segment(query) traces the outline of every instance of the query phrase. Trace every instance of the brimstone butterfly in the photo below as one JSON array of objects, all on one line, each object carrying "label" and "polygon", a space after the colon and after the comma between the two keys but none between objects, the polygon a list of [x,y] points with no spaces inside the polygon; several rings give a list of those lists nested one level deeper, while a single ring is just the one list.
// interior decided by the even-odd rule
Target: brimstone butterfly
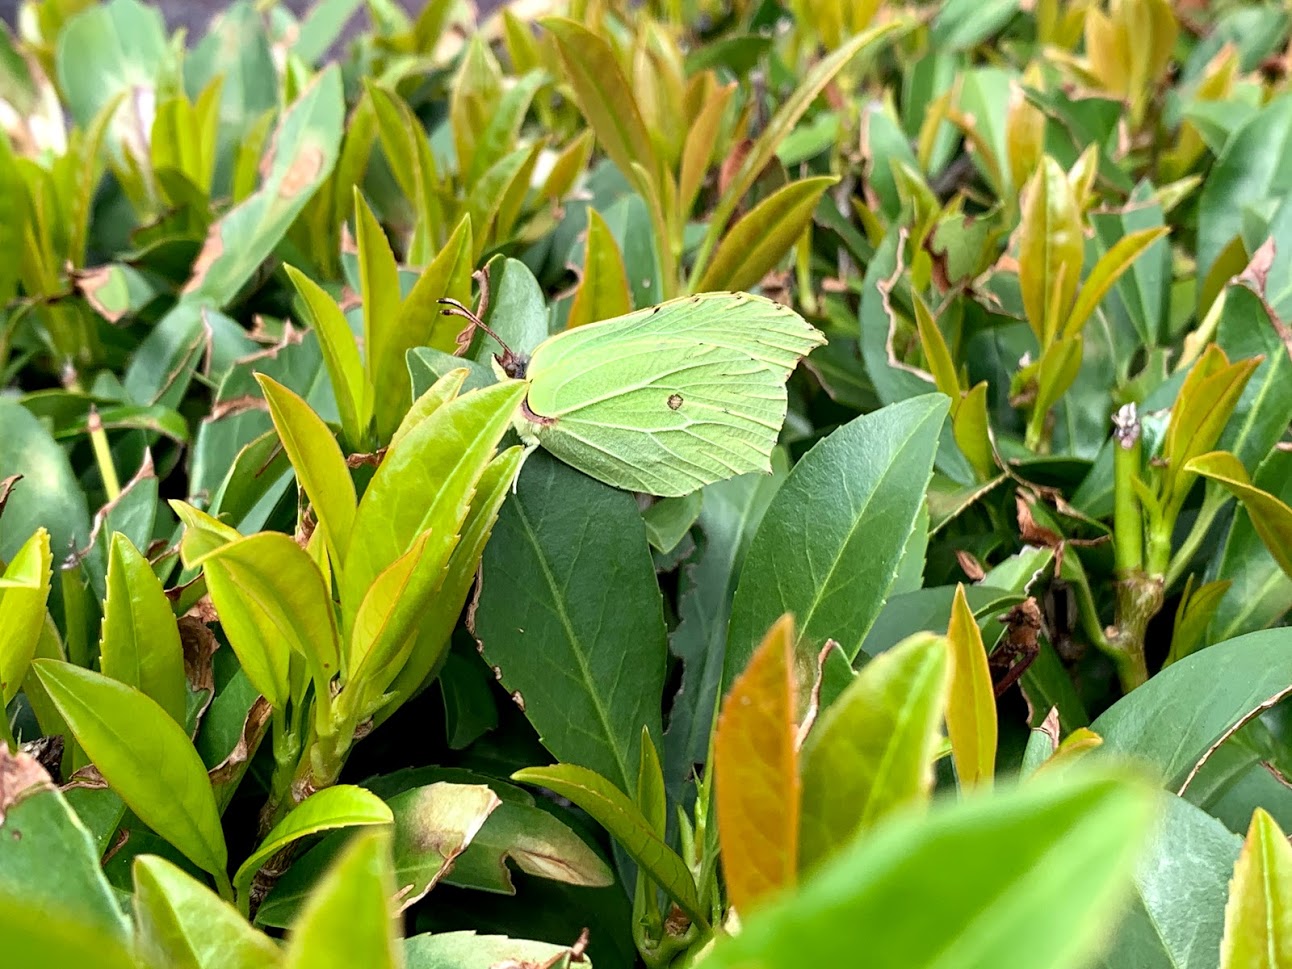
[{"label": "brimstone butterfly", "polygon": [[[826,340],[823,334],[787,307],[766,298],[744,293],[709,293],[676,299],[622,316],[568,330],[544,340],[527,359],[507,349],[493,360],[500,377],[527,381],[529,389],[514,423],[521,440],[531,447],[541,445],[560,460],[611,486],[667,497],[684,495],[712,482],[753,471],[770,471],[770,456],[787,412],[786,381],[800,359]],[[444,300],[450,311],[492,334],[476,316],[455,301]]]}]

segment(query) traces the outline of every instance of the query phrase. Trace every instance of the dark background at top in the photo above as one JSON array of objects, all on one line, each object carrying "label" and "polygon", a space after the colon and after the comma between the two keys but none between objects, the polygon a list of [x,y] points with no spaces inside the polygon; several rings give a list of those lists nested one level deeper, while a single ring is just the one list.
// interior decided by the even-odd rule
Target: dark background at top
[{"label": "dark background at top", "polygon": [[[228,5],[228,0],[162,0],[151,5],[161,8],[172,31],[182,26],[188,28],[190,38],[199,37],[209,20]],[[0,0],[0,19],[12,24],[21,0]],[[503,0],[477,0],[476,4],[482,18],[503,5]],[[284,0],[283,5],[299,15],[313,6],[313,0]],[[420,9],[425,0],[401,0],[402,5],[410,11]],[[351,31],[366,23],[366,12],[360,12],[353,20]]]}]

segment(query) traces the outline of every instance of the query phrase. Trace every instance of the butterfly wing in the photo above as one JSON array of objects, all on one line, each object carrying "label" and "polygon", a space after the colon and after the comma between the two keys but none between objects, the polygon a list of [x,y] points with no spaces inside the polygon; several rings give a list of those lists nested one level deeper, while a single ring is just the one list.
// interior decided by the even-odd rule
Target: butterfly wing
[{"label": "butterfly wing", "polygon": [[619,347],[614,356],[593,362],[578,357],[579,369],[567,375],[550,391],[544,382],[532,387],[527,407],[538,420],[529,425],[533,436],[556,457],[596,478],[622,488],[664,496],[684,495],[711,482],[749,472],[770,470],[770,456],[787,411],[785,382],[768,368],[735,350],[656,340],[649,346]]},{"label": "butterfly wing", "polygon": [[766,471],[787,409],[785,382],[799,359],[825,338],[790,309],[763,298],[736,292],[684,298],[558,335],[540,345],[529,362],[527,377],[530,382],[524,431],[565,462],[614,486],[666,496],[685,494],[710,482],[752,471]]},{"label": "butterfly wing", "polygon": [[822,333],[789,308],[766,298],[745,293],[707,293],[673,300],[622,316],[566,331],[543,342],[532,354],[527,370],[531,377],[560,367],[565,361],[611,347],[621,347],[630,342],[671,339],[694,345],[705,345],[735,350],[763,364],[784,382],[801,358],[826,341]]}]

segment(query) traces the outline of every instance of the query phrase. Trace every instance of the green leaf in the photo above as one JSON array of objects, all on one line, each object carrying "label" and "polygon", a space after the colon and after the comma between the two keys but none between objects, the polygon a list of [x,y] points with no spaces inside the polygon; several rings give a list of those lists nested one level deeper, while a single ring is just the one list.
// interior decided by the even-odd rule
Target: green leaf
[{"label": "green leaf", "polygon": [[1125,235],[1102,255],[1082,284],[1081,289],[1061,330],[1064,336],[1079,333],[1107,293],[1124,273],[1132,267],[1136,260],[1156,242],[1170,231],[1164,226],[1142,230]]},{"label": "green leaf", "polygon": [[4,706],[18,693],[36,651],[45,620],[52,575],[52,556],[49,531],[42,527],[35,531],[21,547],[0,576],[0,615],[5,620],[0,627],[0,707]]},{"label": "green leaf", "polygon": [[544,768],[527,768],[512,775],[513,780],[546,788],[576,804],[611,833],[628,854],[677,904],[692,920],[703,926],[709,923],[699,904],[694,880],[684,861],[654,833],[649,823],[637,808],[618,788],[595,772],[570,763]]},{"label": "green leaf", "polygon": [[680,621],[670,641],[671,650],[683,663],[682,681],[672,705],[665,740],[665,763],[671,785],[682,782],[692,772],[693,766],[706,760],[722,678],[729,614],[745,555],[770,501],[788,476],[782,451],[775,451],[773,475],[748,474],[707,486],[701,491],[703,501],[698,522],[704,533],[704,551],[698,563],[683,569],[681,598],[678,605]]},{"label": "green leaf", "polygon": [[1085,965],[1097,951],[1125,893],[1134,861],[1151,823],[1151,800],[1143,788],[1116,775],[1072,770],[998,796],[980,796],[936,810],[926,817],[902,817],[862,837],[792,894],[743,923],[739,936],[720,940],[713,953],[699,964],[704,969],[768,969],[854,964],[858,951],[864,951],[867,966],[919,969],[990,966],[994,969],[1065,969]]},{"label": "green leaf", "polygon": [[358,833],[321,881],[292,928],[284,955],[283,965],[289,969],[352,969],[358,965],[368,969],[397,969],[402,963],[393,896],[396,891],[390,857],[390,834],[384,830]]},{"label": "green leaf", "polygon": [[651,546],[658,552],[666,555],[673,552],[687,535],[702,511],[703,489],[679,497],[659,499],[642,513]]},{"label": "green leaf", "polygon": [[[1267,199],[1282,197],[1292,186],[1292,154],[1284,149],[1292,139],[1292,97],[1285,95],[1273,99],[1231,135],[1203,185],[1198,204],[1197,279],[1205,280],[1222,253],[1240,234],[1245,206]],[[1199,305],[1199,316],[1206,312],[1207,306]]]},{"label": "green leaf", "polygon": [[267,402],[279,438],[290,459],[301,487],[308,497],[319,526],[323,531],[334,569],[342,570],[347,555],[357,503],[353,481],[340,447],[324,422],[304,400],[289,389],[263,374],[256,374],[257,379]]},{"label": "green leaf", "polygon": [[187,696],[183,649],[174,614],[161,584],[148,561],[122,533],[112,535],[100,649],[100,668],[104,675],[136,688],[154,700],[181,726],[185,725]]},{"label": "green leaf", "polygon": [[1100,965],[1106,967],[1138,966],[1178,969],[1216,969],[1221,943],[1225,901],[1230,877],[1239,854],[1241,840],[1217,820],[1181,798],[1162,793],[1158,799],[1156,830],[1142,853],[1133,876],[1134,891]]},{"label": "green leaf", "polygon": [[476,139],[486,131],[502,97],[502,71],[488,44],[478,35],[474,35],[467,43],[456,75],[453,80],[449,109],[450,120],[459,174],[465,184],[471,185],[476,179],[468,174],[477,176],[497,158],[475,165]]},{"label": "green leaf", "polygon": [[[91,530],[85,495],[78,483],[66,454],[32,413],[13,399],[0,398],[0,425],[5,429],[0,438],[0,481],[18,473],[28,478],[28,483],[19,481],[6,502],[0,541],[0,560],[12,561],[20,547],[42,526],[49,530],[51,551],[57,550],[60,557],[71,550],[87,547]],[[31,481],[40,481],[40,487],[29,486]]]},{"label": "green leaf", "polygon": [[464,851],[468,850],[490,816],[502,803],[488,786],[438,782],[405,792],[390,799],[390,809],[395,818],[393,853],[397,883],[401,889],[400,908],[405,909],[422,898],[452,870]]},{"label": "green leaf", "polygon": [[[516,939],[495,935],[478,935],[474,930],[420,934],[406,939],[404,945],[408,969],[491,969],[496,966],[546,966],[558,967],[575,962],[570,948],[549,943]],[[579,958],[577,965],[591,969],[591,963],[585,955]]]},{"label": "green leaf", "polygon": [[570,308],[565,327],[571,328],[624,315],[632,311],[633,303],[622,254],[604,218],[590,206],[587,211],[588,220],[580,284]]},{"label": "green leaf", "polygon": [[404,368],[405,342],[399,338],[401,293],[398,265],[385,233],[357,187],[354,192],[356,235],[363,305],[363,340],[368,378],[375,391],[375,416],[379,440],[385,440],[398,424],[406,409],[407,397],[399,393],[388,395],[387,388],[401,387]]},{"label": "green leaf", "polygon": [[377,724],[426,685],[444,657],[470,587],[476,580],[482,554],[496,522],[501,508],[515,481],[524,457],[524,450],[514,446],[496,457],[482,474],[458,543],[449,559],[432,606],[421,616],[415,645],[412,652],[386,691],[392,699],[377,715]]},{"label": "green leaf", "polygon": [[1184,466],[1186,471],[1199,474],[1224,486],[1242,502],[1257,533],[1286,574],[1292,577],[1292,508],[1276,497],[1252,484],[1242,464],[1233,454],[1223,451],[1215,451],[1195,457]]},{"label": "green leaf", "polygon": [[436,556],[448,557],[469,507],[469,499],[525,391],[524,383],[507,381],[450,400],[408,431],[397,447],[390,448],[366,489],[355,517],[353,535],[363,539],[351,544],[341,589],[342,610],[351,618],[376,577],[409,549],[418,536],[429,529]]},{"label": "green leaf", "polygon": [[933,784],[932,762],[941,737],[940,726],[950,681],[950,655],[946,638],[919,633],[867,663],[840,696],[822,714],[803,746],[802,871],[811,872],[888,816],[901,811],[912,813],[928,800]]},{"label": "green leaf", "polygon": [[725,698],[713,738],[712,767],[716,792],[715,805],[723,868],[729,899],[743,919],[767,899],[795,883],[800,860],[800,812],[813,806],[801,806],[799,761],[795,707],[794,658],[795,633],[793,617],[786,614],[772,626]]},{"label": "green leaf", "polygon": [[137,926],[137,944],[140,955],[154,965],[183,969],[260,969],[279,965],[282,957],[278,944],[250,926],[236,909],[179,868],[161,857],[144,855],[135,858],[132,868],[134,885],[134,909]]},{"label": "green leaf", "polygon": [[[745,665],[756,642],[779,615],[792,611],[799,624],[797,659],[801,685],[811,682],[816,655],[828,637],[837,640],[850,660],[856,656],[890,589],[921,507],[948,402],[942,395],[925,395],[858,417],[821,440],[801,459],[771,503],[749,549],[732,608],[724,677],[728,684]],[[837,487],[840,480],[848,481],[848,488]]]},{"label": "green leaf", "polygon": [[715,246],[726,230],[728,222],[742,199],[774,156],[781,143],[792,131],[817,97],[853,58],[889,39],[891,34],[905,31],[907,27],[904,21],[897,19],[855,35],[817,62],[805,75],[793,94],[783,102],[749,150],[732,176],[710,219],[708,228],[692,269],[691,278],[697,280],[703,278]]},{"label": "green leaf", "polygon": [[1276,629],[1249,634],[1201,650],[1166,668],[1119,701],[1091,723],[1091,729],[1103,739],[1100,755],[1126,755],[1154,767],[1169,790],[1178,790],[1214,742],[1272,697],[1289,688],[1292,677],[1284,660],[1292,643],[1292,630]]},{"label": "green leaf", "polygon": [[131,930],[100,867],[99,852],[85,826],[36,760],[26,753],[11,754],[5,744],[0,742],[0,774],[6,778],[0,797],[0,897],[20,898],[34,908],[74,916],[81,925],[91,927],[120,942],[128,940]]},{"label": "green leaf", "polygon": [[824,192],[838,182],[837,176],[819,176],[793,181],[768,196],[732,226],[718,246],[703,276],[693,287],[693,293],[723,290],[742,291],[756,286],[790,251],[812,222],[813,214]]},{"label": "green leaf", "polygon": [[[470,298],[473,240],[472,225],[469,216],[463,216],[442,249],[426,267],[401,305],[396,330],[392,340],[398,340],[405,348],[396,367],[392,367],[385,377],[394,386],[404,387],[407,383],[401,371],[406,365],[407,351],[428,346],[448,353],[456,349],[456,336],[463,323],[461,319],[443,314],[437,302],[441,297],[451,297],[463,302]],[[405,410],[416,393],[401,401],[400,407]]]},{"label": "green leaf", "polygon": [[263,865],[282,849],[296,840],[330,829],[363,825],[387,824],[393,820],[391,809],[379,798],[362,788],[351,785],[336,785],[315,792],[295,807],[268,833],[254,852],[239,867],[233,878],[234,887],[240,897],[245,896],[256,874]]},{"label": "green leaf", "polygon": [[226,884],[227,850],[214,797],[205,767],[182,728],[154,701],[138,691],[93,672],[54,660],[40,659],[32,667],[77,740],[112,789],[139,818],[201,868],[215,875],[218,882]]},{"label": "green leaf", "polygon": [[140,969],[138,964],[125,944],[100,927],[72,913],[48,907],[19,896],[15,896],[0,893],[0,932],[5,940],[5,958],[17,966],[40,966],[46,969],[85,969],[88,965],[100,969]]},{"label": "green leaf", "polygon": [[1027,319],[1043,350],[1059,335],[1057,328],[1068,316],[1077,288],[1084,256],[1084,244],[1077,200],[1065,172],[1053,158],[1045,156],[1027,187],[1019,235],[1018,276]]},{"label": "green leaf", "polygon": [[135,0],[117,0],[112,3],[93,6],[70,20],[58,35],[55,60],[60,88],[76,122],[82,128],[89,126],[101,109],[120,95],[138,87],[152,89],[157,82],[157,76],[170,60],[163,19],[159,11]]},{"label": "green leaf", "polygon": [[276,246],[335,165],[345,119],[340,70],[334,64],[321,72],[282,116],[275,131],[269,170],[258,190],[212,225],[204,246],[195,263],[193,273],[183,291],[184,303],[190,305],[195,301],[208,301],[220,306],[231,302]]},{"label": "green leaf", "polygon": [[341,669],[332,600],[324,577],[315,561],[287,534],[264,532],[228,543],[211,553],[203,562],[207,586],[225,634],[249,680],[277,712],[285,709],[290,690],[289,670],[292,652],[305,659],[319,693],[325,695],[333,678]]},{"label": "green leaf", "polygon": [[998,730],[995,697],[987,654],[979,627],[966,597],[964,585],[958,583],[947,634],[950,649],[951,675],[946,707],[946,724],[958,781],[962,790],[977,786],[991,787],[995,769]]},{"label": "green leaf", "polygon": [[665,634],[660,595],[640,513],[632,496],[592,480],[540,451],[527,458],[514,495],[503,507],[481,563],[482,582],[472,628],[486,661],[497,669],[503,686],[524,704],[525,713],[546,746],[560,761],[593,769],[622,791],[635,792],[642,727],[660,736],[659,702],[664,680]]},{"label": "green leaf", "polygon": [[1264,809],[1257,808],[1253,814],[1250,827],[1235,869],[1225,916],[1225,932],[1221,947],[1220,968],[1226,969],[1272,969],[1292,963],[1292,847],[1275,821]]},{"label": "green leaf", "polygon": [[576,103],[608,156],[626,178],[633,179],[633,164],[639,165],[652,180],[660,177],[652,139],[643,119],[634,94],[612,49],[606,40],[575,21],[557,17],[547,17],[540,22],[553,38],[569,84],[573,89]]},{"label": "green leaf", "polygon": [[372,417],[375,393],[363,365],[353,333],[339,306],[318,284],[293,266],[285,266],[286,272],[304,302],[306,320],[318,336],[337,403],[344,435],[355,447],[365,440]]}]

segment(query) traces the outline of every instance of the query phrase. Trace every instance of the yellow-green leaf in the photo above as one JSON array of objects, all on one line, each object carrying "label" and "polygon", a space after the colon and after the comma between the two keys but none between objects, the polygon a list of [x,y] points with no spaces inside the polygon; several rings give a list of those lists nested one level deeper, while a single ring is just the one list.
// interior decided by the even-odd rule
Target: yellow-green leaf
[{"label": "yellow-green leaf", "polygon": [[[419,346],[430,346],[445,352],[452,352],[456,346],[455,339],[463,320],[443,314],[437,301],[445,296],[464,302],[470,297],[473,244],[473,227],[469,216],[464,215],[441,250],[425,268],[399,309],[396,344],[391,353],[392,361],[397,353],[400,367],[406,366],[407,350]],[[392,372],[389,379],[398,383],[402,396],[395,410],[402,416],[411,402],[411,385],[406,375],[401,376]]]},{"label": "yellow-green leaf", "polygon": [[1074,192],[1065,172],[1053,158],[1045,155],[1028,185],[1019,233],[1019,282],[1027,319],[1043,349],[1047,347],[1057,334],[1044,330],[1047,319],[1061,320],[1066,317],[1076,291],[1084,256],[1084,245],[1080,214]]},{"label": "yellow-green leaf", "polygon": [[716,808],[722,863],[731,902],[743,917],[767,898],[795,883],[799,864],[800,781],[795,718],[794,644],[796,640],[793,617],[786,613],[771,627],[725,698],[713,743]]},{"label": "yellow-green leaf", "polygon": [[949,647],[944,637],[918,633],[870,661],[818,720],[803,748],[801,867],[805,872],[817,867],[853,841],[859,833],[895,811],[920,809],[928,800],[934,779],[932,770],[949,683]]},{"label": "yellow-green leaf", "polygon": [[958,372],[944,336],[922,297],[916,292],[913,297],[918,336],[922,349],[938,390],[955,400],[959,399],[961,390]]},{"label": "yellow-green leaf", "polygon": [[550,767],[525,769],[512,774],[512,780],[545,788],[573,802],[611,833],[629,855],[677,904],[694,921],[707,926],[708,921],[699,903],[693,876],[680,856],[655,835],[649,822],[633,802],[606,779],[594,771],[570,763]]},{"label": "yellow-green leaf", "polygon": [[996,464],[990,437],[990,427],[987,406],[988,382],[982,381],[969,390],[953,407],[952,420],[953,435],[960,449],[978,474],[981,481],[989,480],[996,475]]},{"label": "yellow-green leaf", "polygon": [[575,101],[609,157],[626,177],[633,178],[633,163],[640,164],[650,179],[658,178],[658,167],[653,144],[634,95],[618,59],[605,39],[573,20],[549,16],[540,22],[553,38],[566,72],[565,80],[573,89]]},{"label": "yellow-green leaf", "polygon": [[693,205],[710,167],[724,116],[737,85],[733,82],[715,90],[703,106],[691,126],[683,146],[678,185],[677,205],[679,217],[683,219],[689,216]]},{"label": "yellow-green leaf", "polygon": [[50,591],[52,558],[49,532],[43,527],[36,530],[17,552],[0,578],[0,692],[0,709],[17,694],[37,648],[46,614],[46,602]]},{"label": "yellow-green leaf", "polygon": [[403,413],[394,413],[398,400],[388,392],[395,374],[403,374],[405,366],[403,353],[398,340],[398,330],[401,293],[397,263],[385,233],[357,188],[355,192],[355,222],[363,306],[364,351],[367,373],[375,392],[374,412],[379,428],[386,424],[392,430]]},{"label": "yellow-green leaf", "polygon": [[100,647],[100,668],[104,675],[134,687],[153,699],[181,726],[185,724],[187,697],[183,649],[175,617],[161,584],[148,561],[123,533],[113,533],[110,547]]},{"label": "yellow-green leaf", "polygon": [[326,541],[335,570],[343,568],[357,504],[355,488],[343,454],[328,426],[301,397],[266,375],[257,373],[256,377],[269,406],[271,417],[280,440],[293,466],[298,481],[308,497]]},{"label": "yellow-green leaf", "polygon": [[372,417],[374,391],[364,367],[354,335],[340,308],[330,295],[309,277],[294,267],[285,266],[287,273],[304,302],[307,321],[317,334],[336,399],[343,431],[351,446],[360,447],[365,440]]},{"label": "yellow-green leaf", "polygon": [[997,727],[995,695],[986,652],[979,627],[965,595],[963,584],[957,584],[947,636],[950,646],[951,676],[946,713],[946,721],[957,777],[962,788],[982,786],[990,787],[993,782],[997,743]]},{"label": "yellow-green leaf", "polygon": [[789,183],[762,201],[734,225],[718,247],[706,271],[693,292],[740,291],[752,288],[783,259],[810,224],[818,202],[825,190],[838,182],[837,176],[818,176]]},{"label": "yellow-green leaf", "polygon": [[1223,485],[1243,503],[1253,526],[1271,554],[1287,575],[1292,576],[1292,508],[1275,496],[1257,487],[1251,482],[1243,465],[1231,452],[1216,451],[1192,459],[1185,467],[1186,471],[1200,474]]},{"label": "yellow-green leaf", "polygon": [[622,255],[615,239],[604,219],[595,209],[589,207],[582,278],[569,312],[567,329],[590,323],[605,320],[629,313],[633,308],[632,297]]},{"label": "yellow-green leaf", "polygon": [[1220,969],[1285,969],[1292,964],[1292,848],[1282,830],[1265,809],[1258,807],[1254,810],[1243,847],[1235,867],[1225,914],[1225,926],[1220,955]]},{"label": "yellow-green leaf", "polygon": [[1134,260],[1156,241],[1169,232],[1169,227],[1161,226],[1132,233],[1121,238],[1100,258],[1083,284],[1061,332],[1065,336],[1080,332],[1102,299],[1125,271],[1129,269]]}]

